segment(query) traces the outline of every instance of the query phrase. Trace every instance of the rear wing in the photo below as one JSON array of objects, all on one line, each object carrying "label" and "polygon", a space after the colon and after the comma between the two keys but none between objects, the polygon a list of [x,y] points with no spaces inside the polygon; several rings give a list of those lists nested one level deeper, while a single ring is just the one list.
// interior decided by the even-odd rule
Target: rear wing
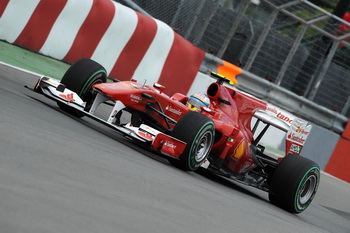
[{"label": "rear wing", "polygon": [[302,119],[298,118],[292,114],[282,109],[276,107],[272,105],[268,104],[265,111],[260,110],[255,113],[254,116],[261,121],[268,125],[271,125],[285,132],[286,132],[286,155],[290,153],[299,155],[305,143],[307,138],[311,132],[312,126],[307,124],[309,123]]}]

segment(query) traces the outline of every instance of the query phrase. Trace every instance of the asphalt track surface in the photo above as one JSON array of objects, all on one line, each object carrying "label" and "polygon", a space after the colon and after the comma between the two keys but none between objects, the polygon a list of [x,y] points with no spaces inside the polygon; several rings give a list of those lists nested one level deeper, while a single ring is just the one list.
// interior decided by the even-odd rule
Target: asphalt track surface
[{"label": "asphalt track surface", "polygon": [[137,146],[112,130],[87,118],[77,119],[59,110],[54,102],[23,87],[25,85],[34,86],[36,80],[32,75],[0,65],[0,229],[0,233],[24,232],[28,233],[101,232],[162,232],[213,232],[217,233],[232,232],[293,232],[318,233],[323,232],[350,233],[350,185],[327,175],[322,174],[319,190],[313,202],[306,211],[298,215],[292,215],[270,204],[264,192],[201,172],[183,172],[171,166],[166,159],[151,153]]}]

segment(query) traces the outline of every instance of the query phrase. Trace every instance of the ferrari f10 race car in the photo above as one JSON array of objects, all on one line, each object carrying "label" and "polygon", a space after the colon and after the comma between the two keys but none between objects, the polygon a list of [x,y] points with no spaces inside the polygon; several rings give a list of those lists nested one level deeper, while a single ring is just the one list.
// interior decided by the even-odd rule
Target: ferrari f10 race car
[{"label": "ferrari f10 race car", "polygon": [[[46,77],[41,77],[38,81],[33,90],[57,102],[59,108],[77,117],[89,117],[106,125],[125,135],[129,139],[140,142],[148,148],[167,157],[171,165],[186,171],[194,171],[200,168],[204,168],[217,175],[225,177],[268,192],[270,202],[279,207],[292,213],[300,213],[308,207],[315,196],[320,180],[320,169],[316,163],[299,155],[310,132],[311,126],[305,121],[296,117],[289,113],[229,86],[229,80],[218,74],[212,72],[213,81],[206,90],[206,94],[210,101],[210,105],[201,107],[195,111],[190,110],[186,105],[190,98],[180,93],[176,93],[171,96],[164,94],[165,87],[155,82],[153,86],[138,83],[136,80],[107,82],[107,73],[103,66],[90,59],[84,58],[72,64],[63,77],[61,81]],[[270,126],[286,132],[286,150],[284,156],[272,156],[267,154],[265,148],[260,142]],[[109,106],[110,111],[106,117],[102,117],[97,114],[101,105]],[[130,121],[122,123],[121,118],[124,113],[130,115]],[[251,124],[254,117],[255,125]]]}]

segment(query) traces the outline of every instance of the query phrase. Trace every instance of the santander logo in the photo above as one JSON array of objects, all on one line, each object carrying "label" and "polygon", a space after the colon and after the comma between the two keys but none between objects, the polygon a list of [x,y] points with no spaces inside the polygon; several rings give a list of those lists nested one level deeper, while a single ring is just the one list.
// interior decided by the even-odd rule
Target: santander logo
[{"label": "santander logo", "polygon": [[295,133],[291,133],[288,135],[288,139],[295,142],[299,143],[304,144],[305,140],[303,137],[299,137],[294,134]]},{"label": "santander logo", "polygon": [[284,111],[274,106],[270,105],[268,105],[266,109],[267,112],[271,115],[285,122],[290,125],[292,124],[295,117],[287,112]]},{"label": "santander logo", "polygon": [[290,124],[292,124],[293,120],[294,119],[292,119],[287,116],[286,116],[279,112],[276,116],[278,118]]},{"label": "santander logo", "polygon": [[181,115],[183,113],[181,111],[173,108],[169,105],[165,108],[167,111],[168,111],[173,113],[177,115]]},{"label": "santander logo", "polygon": [[164,144],[164,146],[171,147],[169,148],[176,149],[176,145],[175,145],[168,141],[167,140]]}]

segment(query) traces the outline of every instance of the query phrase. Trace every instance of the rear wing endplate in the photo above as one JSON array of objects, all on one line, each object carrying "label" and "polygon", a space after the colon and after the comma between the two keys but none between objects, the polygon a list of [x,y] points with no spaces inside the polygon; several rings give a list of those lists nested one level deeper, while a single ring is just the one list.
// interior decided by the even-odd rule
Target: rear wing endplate
[{"label": "rear wing endplate", "polygon": [[302,119],[298,118],[292,114],[282,109],[276,107],[272,105],[268,104],[266,111],[258,110],[253,116],[260,120],[266,124],[271,125],[285,132],[286,132],[286,155],[290,153],[299,155],[312,129],[312,125],[308,125],[308,122]]}]

